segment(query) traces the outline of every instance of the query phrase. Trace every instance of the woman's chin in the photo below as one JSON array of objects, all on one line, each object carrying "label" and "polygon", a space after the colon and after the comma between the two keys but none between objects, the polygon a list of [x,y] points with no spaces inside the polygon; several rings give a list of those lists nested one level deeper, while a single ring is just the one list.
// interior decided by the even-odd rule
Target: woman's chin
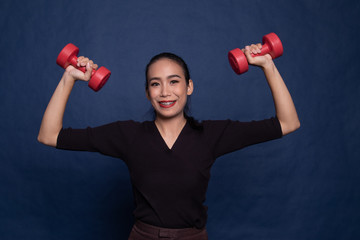
[{"label": "woman's chin", "polygon": [[171,111],[158,111],[157,110],[156,115],[157,118],[166,120],[173,119],[177,118],[184,117],[184,113],[182,112],[175,113]]}]

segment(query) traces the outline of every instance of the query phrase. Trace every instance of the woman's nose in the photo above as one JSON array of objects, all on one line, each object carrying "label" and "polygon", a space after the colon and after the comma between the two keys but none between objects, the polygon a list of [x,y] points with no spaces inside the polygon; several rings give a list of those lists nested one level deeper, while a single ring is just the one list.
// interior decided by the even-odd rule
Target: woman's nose
[{"label": "woman's nose", "polygon": [[169,96],[170,95],[170,91],[168,86],[164,85],[165,86],[162,86],[161,92],[161,96],[164,97]]}]

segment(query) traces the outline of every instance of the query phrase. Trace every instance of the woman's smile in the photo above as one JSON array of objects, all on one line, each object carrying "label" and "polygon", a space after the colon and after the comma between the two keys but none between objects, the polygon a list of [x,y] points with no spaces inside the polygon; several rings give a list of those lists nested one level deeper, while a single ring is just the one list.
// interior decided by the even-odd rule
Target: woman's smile
[{"label": "woman's smile", "polygon": [[160,107],[165,108],[170,108],[174,106],[176,102],[176,100],[174,101],[160,101],[159,103]]}]

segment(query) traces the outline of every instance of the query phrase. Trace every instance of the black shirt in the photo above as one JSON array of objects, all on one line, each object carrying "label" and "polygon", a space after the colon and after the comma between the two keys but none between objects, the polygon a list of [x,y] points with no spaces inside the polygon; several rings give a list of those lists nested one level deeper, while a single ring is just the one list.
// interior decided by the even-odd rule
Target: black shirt
[{"label": "black shirt", "polygon": [[217,157],[250,145],[282,137],[280,124],[277,117],[261,121],[243,122],[226,120],[216,121],[202,121],[202,129],[193,129],[188,122],[182,130],[173,147],[169,149],[159,132],[154,122],[119,121],[98,127],[82,129],[62,129],[58,137],[57,148],[72,150],[92,151],[119,158],[125,162],[129,170],[133,189],[136,207],[134,213],[135,218],[149,224],[161,227],[172,228],[181,228],[192,227],[201,228],[205,226],[207,217],[207,208],[203,205],[210,176],[210,169]]}]

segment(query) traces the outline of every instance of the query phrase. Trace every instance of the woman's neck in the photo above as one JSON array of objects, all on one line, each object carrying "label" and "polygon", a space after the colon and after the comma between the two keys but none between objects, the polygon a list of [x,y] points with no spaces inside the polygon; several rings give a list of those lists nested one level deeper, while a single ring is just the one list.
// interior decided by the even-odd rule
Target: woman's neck
[{"label": "woman's neck", "polygon": [[181,131],[185,125],[187,121],[184,115],[180,115],[180,116],[172,118],[162,118],[157,116],[155,122],[156,125],[159,130],[163,136],[177,136]]}]

